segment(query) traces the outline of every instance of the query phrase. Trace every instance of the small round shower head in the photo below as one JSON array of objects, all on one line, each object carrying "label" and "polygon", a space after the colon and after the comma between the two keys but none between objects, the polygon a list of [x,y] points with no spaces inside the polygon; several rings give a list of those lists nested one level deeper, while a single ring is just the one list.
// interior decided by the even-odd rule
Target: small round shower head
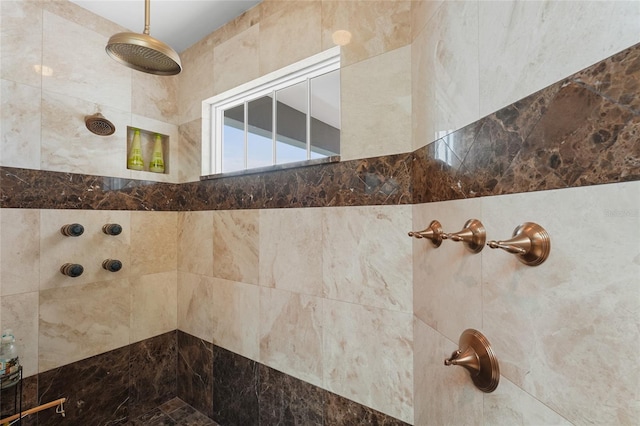
[{"label": "small round shower head", "polygon": [[136,70],[157,75],[175,75],[181,72],[182,69],[179,56],[171,47],[160,41],[146,34],[142,34],[127,32],[114,34],[110,39],[105,49],[108,55],[120,63]]},{"label": "small round shower head", "polygon": [[85,123],[88,130],[97,135],[102,136],[107,136],[113,134],[116,130],[114,125],[101,114],[97,113],[92,115],[85,117]]}]

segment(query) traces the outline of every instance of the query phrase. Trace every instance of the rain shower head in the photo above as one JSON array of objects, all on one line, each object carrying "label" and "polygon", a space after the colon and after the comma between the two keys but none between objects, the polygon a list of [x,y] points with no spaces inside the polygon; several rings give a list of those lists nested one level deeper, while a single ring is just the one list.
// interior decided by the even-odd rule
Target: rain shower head
[{"label": "rain shower head", "polygon": [[120,63],[136,70],[155,75],[175,75],[181,72],[182,67],[179,56],[171,47],[160,41],[155,39],[149,35],[150,0],[145,0],[145,28],[142,34],[126,32],[116,34],[111,37],[105,49],[108,55]]},{"label": "rain shower head", "polygon": [[92,115],[85,117],[85,123],[88,130],[97,135],[102,136],[107,136],[113,134],[116,130],[114,125],[101,114],[97,113]]}]

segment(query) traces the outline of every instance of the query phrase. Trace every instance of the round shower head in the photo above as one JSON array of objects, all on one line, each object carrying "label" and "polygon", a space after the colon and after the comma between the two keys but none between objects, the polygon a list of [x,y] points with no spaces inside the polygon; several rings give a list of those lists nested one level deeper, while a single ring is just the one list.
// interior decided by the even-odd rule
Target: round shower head
[{"label": "round shower head", "polygon": [[128,32],[124,32],[113,35],[110,39],[105,50],[115,60],[128,67],[144,72],[157,75],[175,75],[181,72],[182,69],[179,56],[171,47],[160,41],[155,39],[147,34],[141,34]]},{"label": "round shower head", "polygon": [[116,130],[114,125],[101,114],[97,113],[92,115],[85,117],[85,123],[88,130],[97,135],[102,136],[107,136],[113,134]]}]

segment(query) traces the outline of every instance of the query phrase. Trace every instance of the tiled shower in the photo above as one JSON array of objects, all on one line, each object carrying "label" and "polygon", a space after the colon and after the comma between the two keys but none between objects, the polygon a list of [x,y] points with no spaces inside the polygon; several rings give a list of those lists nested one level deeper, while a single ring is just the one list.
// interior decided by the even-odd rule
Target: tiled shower
[{"label": "tiled shower", "polygon": [[[221,424],[526,424],[632,424],[638,413],[638,236],[640,193],[638,185],[638,48],[626,49],[638,43],[640,6],[637,2],[264,2],[182,53],[184,73],[172,78],[151,77],[111,65],[102,48],[115,27],[67,2],[2,2],[2,138],[0,190],[1,282],[0,323],[18,334],[25,374],[25,401],[31,405],[68,395],[68,424],[105,424],[133,417],[177,395]],[[199,182],[200,100],[331,46],[331,32],[348,27],[357,36],[342,55],[342,163],[283,172]],[[490,238],[507,238],[522,221],[538,221],[553,237],[551,257],[540,267],[524,267],[507,254],[487,249],[474,256],[450,241],[436,249],[405,234],[438,218],[448,230],[457,230],[472,216],[483,220]],[[442,366],[465,328],[478,328],[491,340],[500,359],[502,377],[497,391],[486,395],[473,388],[466,372]],[[127,125],[157,129],[171,138],[171,173],[154,183],[150,174],[137,175],[125,168]],[[108,139],[88,134],[81,119],[98,105],[119,131]],[[77,279],[64,279],[56,270],[65,261],[82,262],[88,273]],[[60,224],[82,222],[86,233],[74,242],[58,238]],[[117,239],[100,240],[102,224],[119,222],[125,230]],[[123,270],[111,275],[98,266],[109,255],[123,260]],[[42,413],[32,424],[60,424],[53,413]],[[35,74],[33,62],[51,68],[53,75]],[[574,74],[618,52],[623,52],[584,73]],[[300,35],[285,45],[287,30]],[[599,371],[598,381],[584,371]]]}]

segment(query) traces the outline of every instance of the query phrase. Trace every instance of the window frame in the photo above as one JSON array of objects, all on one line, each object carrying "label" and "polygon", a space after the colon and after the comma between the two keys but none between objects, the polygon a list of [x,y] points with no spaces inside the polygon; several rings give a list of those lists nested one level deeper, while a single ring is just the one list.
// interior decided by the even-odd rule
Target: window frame
[{"label": "window frame", "polygon": [[[201,177],[224,174],[235,174],[241,172],[249,172],[287,165],[274,164],[265,167],[255,168],[246,168],[236,172],[222,172],[222,136],[224,124],[224,111],[235,106],[248,102],[273,93],[301,82],[341,68],[340,61],[340,46],[335,46],[320,53],[233,88],[213,97],[207,99],[202,102],[202,136],[201,159]],[[298,166],[316,162],[308,159],[294,163]],[[275,121],[275,110],[272,117]],[[308,117],[312,114],[308,110]],[[306,141],[309,147],[310,141]]]}]

